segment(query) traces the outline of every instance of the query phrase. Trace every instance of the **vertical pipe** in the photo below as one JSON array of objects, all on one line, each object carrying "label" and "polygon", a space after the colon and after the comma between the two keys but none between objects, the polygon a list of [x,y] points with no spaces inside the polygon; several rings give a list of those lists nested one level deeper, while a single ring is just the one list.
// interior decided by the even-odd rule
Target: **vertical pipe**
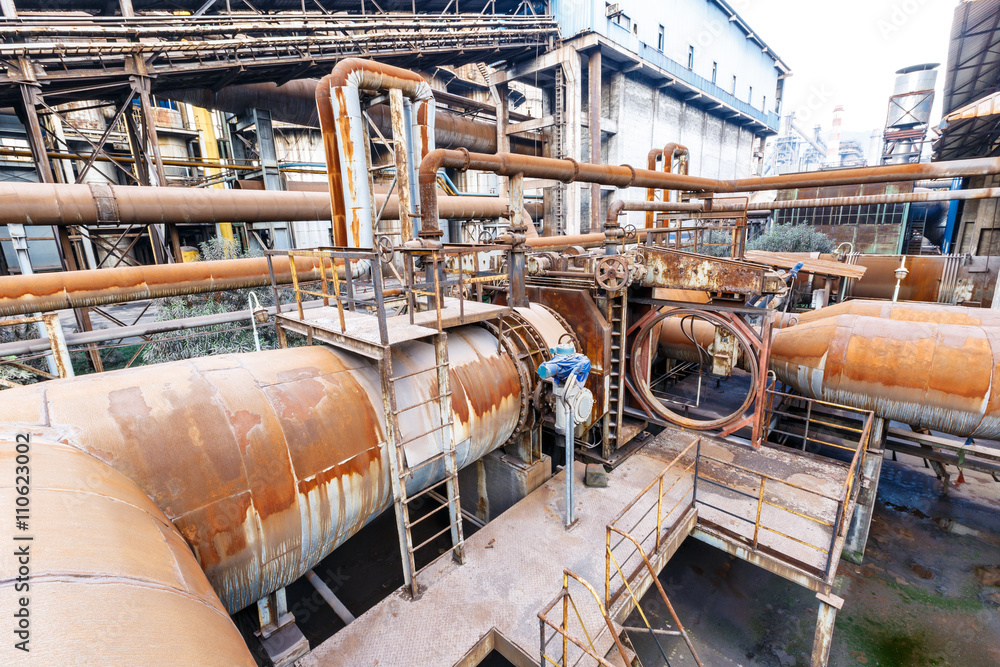
[{"label": "vertical pipe", "polygon": [[[414,181],[410,180],[411,170],[409,156],[412,144],[409,140],[410,134],[407,130],[404,100],[401,89],[393,89],[389,91],[392,126],[392,137],[394,144],[394,153],[396,169],[396,186],[398,191],[399,207],[399,218],[402,242],[409,241],[413,236],[413,232],[411,212],[411,197]],[[458,242],[454,238],[451,242]]]},{"label": "vertical pipe", "polygon": [[[602,54],[599,46],[590,56],[589,63],[589,86],[590,162],[596,164],[601,164],[601,99],[602,77]],[[591,221],[590,228],[594,231],[599,231],[602,225],[601,212],[601,184],[593,183],[591,187],[590,217]]]}]

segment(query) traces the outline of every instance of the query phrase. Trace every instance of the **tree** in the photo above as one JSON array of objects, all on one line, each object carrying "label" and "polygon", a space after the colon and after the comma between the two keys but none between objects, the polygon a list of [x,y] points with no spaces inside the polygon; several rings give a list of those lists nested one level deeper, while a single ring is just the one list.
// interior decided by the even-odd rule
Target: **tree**
[{"label": "tree", "polygon": [[828,253],[833,251],[833,242],[828,236],[808,225],[774,225],[770,231],[754,239],[747,244],[747,249],[776,252],[813,252]]}]

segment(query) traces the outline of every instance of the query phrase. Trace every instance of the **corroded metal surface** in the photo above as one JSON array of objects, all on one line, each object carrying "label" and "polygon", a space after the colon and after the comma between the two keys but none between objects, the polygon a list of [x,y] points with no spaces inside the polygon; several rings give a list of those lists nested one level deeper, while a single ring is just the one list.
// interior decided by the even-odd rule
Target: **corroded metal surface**
[{"label": "corroded metal surface", "polygon": [[645,284],[661,288],[695,290],[731,294],[757,294],[768,293],[772,283],[764,280],[768,270],[761,265],[683,251],[653,247],[641,249],[641,261],[647,269],[642,280]]},{"label": "corroded metal surface", "polygon": [[[392,503],[378,367],[360,356],[321,347],[307,347],[248,354],[216,356],[53,382],[0,393],[0,412],[10,421],[45,427],[134,480],[184,535],[227,609],[232,613],[297,578]],[[499,351],[496,339],[483,329],[467,327],[449,331],[450,376],[458,463],[462,467],[504,443],[518,422],[521,387],[513,361]],[[429,343],[410,342],[394,349],[393,364],[399,375],[434,367],[434,349]],[[426,401],[437,393],[433,372],[397,381],[399,409]],[[408,410],[400,428],[407,439],[424,432],[433,424],[430,404]],[[443,462],[418,470],[407,484],[412,493],[443,477]]]},{"label": "corroded metal surface", "polygon": [[807,323],[838,316],[851,314],[899,321],[950,324],[972,326],[993,326],[1000,327],[1000,311],[991,309],[943,305],[945,304],[896,302],[858,299],[799,314],[775,314],[777,326],[784,327],[802,323]]},{"label": "corroded metal surface", "polygon": [[774,334],[770,366],[779,379],[807,396],[874,412],[880,417],[961,436],[992,438],[1000,437],[1000,397],[994,389],[1000,364],[1000,330],[990,327],[893,320],[847,314],[776,330]]},{"label": "corroded metal surface", "polygon": [[[178,664],[256,665],[245,644],[178,530],[138,486],[116,469],[73,447],[35,436],[29,444],[30,472],[30,510],[27,535],[34,535],[36,540],[12,543],[30,548],[30,589],[15,589],[18,565],[13,546],[4,549],[0,559],[4,579],[0,580],[5,616],[12,619],[14,602],[18,596],[30,597],[31,653],[20,654],[12,648],[13,637],[0,650],[0,662],[22,665],[26,655],[34,659],[31,664],[162,664],[165,660]],[[0,439],[0,499],[8,508],[15,508],[15,472],[18,452],[13,434],[1,434]]]},{"label": "corroded metal surface", "polygon": [[[99,305],[128,301],[271,285],[266,258],[243,259],[132,267],[104,270],[89,270],[3,277],[0,281],[0,316],[52,311],[67,308]],[[318,265],[312,258],[296,258],[295,263],[300,281],[318,280],[320,276]],[[275,280],[280,284],[292,283],[289,260],[285,257],[273,257]]]}]

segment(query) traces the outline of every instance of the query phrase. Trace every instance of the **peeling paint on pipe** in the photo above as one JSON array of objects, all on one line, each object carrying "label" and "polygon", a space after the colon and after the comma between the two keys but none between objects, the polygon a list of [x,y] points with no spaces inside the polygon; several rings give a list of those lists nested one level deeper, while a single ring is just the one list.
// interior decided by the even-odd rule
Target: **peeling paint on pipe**
[{"label": "peeling paint on pipe", "polygon": [[[376,362],[347,352],[311,346],[265,352],[209,357],[43,383],[0,392],[0,412],[12,428],[45,428],[134,480],[182,533],[229,613],[237,611],[301,576],[392,503],[380,384]],[[476,326],[449,330],[450,373],[458,463],[463,467],[505,443],[519,421],[521,398],[517,368],[490,333]],[[434,346],[413,341],[394,348],[393,363],[398,375],[434,367]],[[399,409],[427,401],[435,390],[433,373],[425,373],[397,382]],[[407,411],[401,426],[404,439],[430,430],[433,407],[429,403]],[[407,485],[411,494],[444,477],[443,461],[417,471]]]},{"label": "peeling paint on pipe", "polygon": [[[67,665],[204,664],[255,666],[253,657],[178,529],[136,484],[111,466],[78,449],[35,434],[28,445],[31,464],[30,526],[38,541],[13,543],[30,547],[30,591],[15,591],[17,566],[13,546],[4,549],[0,559],[0,594],[12,601],[18,596],[30,596],[31,664]],[[15,508],[15,476],[17,444],[13,433],[0,433],[0,502]],[[4,647],[5,655],[15,650],[9,645]],[[12,658],[6,664],[26,664]]]}]

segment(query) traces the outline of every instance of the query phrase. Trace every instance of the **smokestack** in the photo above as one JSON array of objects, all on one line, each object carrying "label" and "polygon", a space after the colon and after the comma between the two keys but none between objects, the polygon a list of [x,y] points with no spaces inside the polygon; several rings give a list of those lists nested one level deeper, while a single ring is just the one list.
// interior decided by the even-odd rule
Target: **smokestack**
[{"label": "smokestack", "polygon": [[841,140],[841,133],[844,107],[839,105],[834,109],[833,120],[830,135],[830,140],[828,143],[827,162],[831,164],[840,164],[840,158],[839,152]]}]

